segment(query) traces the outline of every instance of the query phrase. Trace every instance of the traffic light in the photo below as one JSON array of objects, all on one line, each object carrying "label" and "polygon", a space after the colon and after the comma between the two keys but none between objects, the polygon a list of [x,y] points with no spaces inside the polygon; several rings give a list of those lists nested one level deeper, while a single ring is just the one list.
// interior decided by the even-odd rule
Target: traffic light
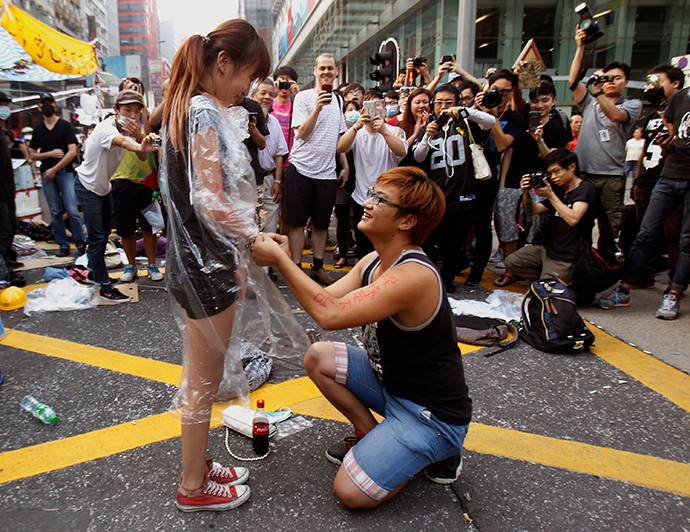
[{"label": "traffic light", "polygon": [[370,57],[370,63],[378,68],[369,74],[370,79],[378,83],[380,91],[384,92],[391,89],[393,83],[397,78],[399,70],[399,55],[397,42],[392,38],[382,42],[378,52]]}]

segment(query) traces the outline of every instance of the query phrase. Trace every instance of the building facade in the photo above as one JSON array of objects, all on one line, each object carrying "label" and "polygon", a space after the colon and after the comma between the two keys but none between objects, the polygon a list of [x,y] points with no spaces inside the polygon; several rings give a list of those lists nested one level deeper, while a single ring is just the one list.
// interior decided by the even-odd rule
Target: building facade
[{"label": "building facade", "polygon": [[[141,79],[147,88],[160,96],[161,89],[158,73],[160,69],[157,5],[155,0],[132,1],[128,0],[118,0],[118,22],[120,38],[120,54],[124,56],[139,56],[141,64]],[[151,69],[153,65],[153,80]]]},{"label": "building facade", "polygon": [[[272,52],[275,66],[289,64],[297,70],[302,84],[312,83],[314,58],[323,52],[335,53],[340,65],[340,82],[365,81],[368,88],[376,84],[368,80],[368,73],[374,70],[367,58],[376,51],[383,40],[393,36],[399,44],[402,68],[406,57],[425,56],[431,69],[435,69],[443,55],[456,54],[465,69],[482,79],[489,67],[511,67],[527,41],[534,39],[551,76],[567,77],[575,50],[574,33],[580,18],[573,10],[581,0],[275,0],[273,5],[274,23]],[[650,68],[673,57],[690,53],[690,0],[594,0],[588,4],[606,35],[589,46],[593,67],[601,67],[613,59],[631,64],[634,79],[642,80]],[[560,97],[570,98],[565,80],[556,84]]]}]

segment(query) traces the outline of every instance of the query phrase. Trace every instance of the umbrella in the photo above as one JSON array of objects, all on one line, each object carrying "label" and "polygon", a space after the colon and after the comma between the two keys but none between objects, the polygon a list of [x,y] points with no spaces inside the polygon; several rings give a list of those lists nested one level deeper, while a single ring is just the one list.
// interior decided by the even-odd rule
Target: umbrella
[{"label": "umbrella", "polygon": [[[35,19],[20,9],[0,0],[2,11],[0,23],[4,29],[20,47],[22,51],[13,58],[20,63],[12,68],[25,69],[29,67],[25,58],[21,57],[25,52],[33,63],[53,73],[60,74],[70,77],[85,76],[96,72],[98,66],[95,49],[93,45],[75,39],[53,29]],[[0,68],[8,68],[3,64]],[[3,49],[8,50],[4,44]],[[7,52],[0,54],[5,56]]]}]

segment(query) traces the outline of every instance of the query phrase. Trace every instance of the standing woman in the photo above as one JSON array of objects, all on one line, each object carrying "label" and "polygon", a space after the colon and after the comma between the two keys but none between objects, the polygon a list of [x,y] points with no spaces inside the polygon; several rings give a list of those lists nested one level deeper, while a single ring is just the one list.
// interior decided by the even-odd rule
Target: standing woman
[{"label": "standing woman", "polygon": [[226,355],[232,337],[236,303],[242,292],[241,282],[251,260],[247,250],[259,233],[254,218],[256,186],[250,157],[242,142],[246,135],[229,118],[226,108],[239,104],[248,93],[252,80],[268,76],[271,59],[264,42],[248,22],[230,19],[205,36],[196,35],[189,38],[176,54],[171,72],[164,112],[165,129],[161,183],[169,216],[166,281],[173,307],[184,337],[184,365],[182,382],[173,407],[181,410],[182,474],[176,500],[179,509],[188,512],[207,510],[222,511],[237,507],[250,497],[250,489],[242,484],[249,478],[246,468],[226,468],[205,457],[213,401],[225,370],[238,396],[248,395],[248,389],[240,360]]}]

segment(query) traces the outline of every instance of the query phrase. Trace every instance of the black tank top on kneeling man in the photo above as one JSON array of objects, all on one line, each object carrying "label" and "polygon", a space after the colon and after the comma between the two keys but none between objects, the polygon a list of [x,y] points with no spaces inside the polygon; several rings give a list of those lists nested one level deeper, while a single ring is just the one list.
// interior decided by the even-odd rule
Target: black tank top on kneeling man
[{"label": "black tank top on kneeling man", "polygon": [[[378,322],[364,326],[364,342],[370,362],[388,392],[394,396],[406,399],[426,408],[443,422],[454,425],[465,425],[471,421],[472,404],[466,383],[452,312],[440,277],[436,268],[423,252],[411,250],[401,254],[394,266],[407,262],[415,262],[430,268],[436,275],[439,286],[439,299],[435,312],[425,324],[412,328],[403,326],[390,317]],[[362,276],[363,286],[371,284],[373,274],[380,261],[378,255],[364,268]]]}]

